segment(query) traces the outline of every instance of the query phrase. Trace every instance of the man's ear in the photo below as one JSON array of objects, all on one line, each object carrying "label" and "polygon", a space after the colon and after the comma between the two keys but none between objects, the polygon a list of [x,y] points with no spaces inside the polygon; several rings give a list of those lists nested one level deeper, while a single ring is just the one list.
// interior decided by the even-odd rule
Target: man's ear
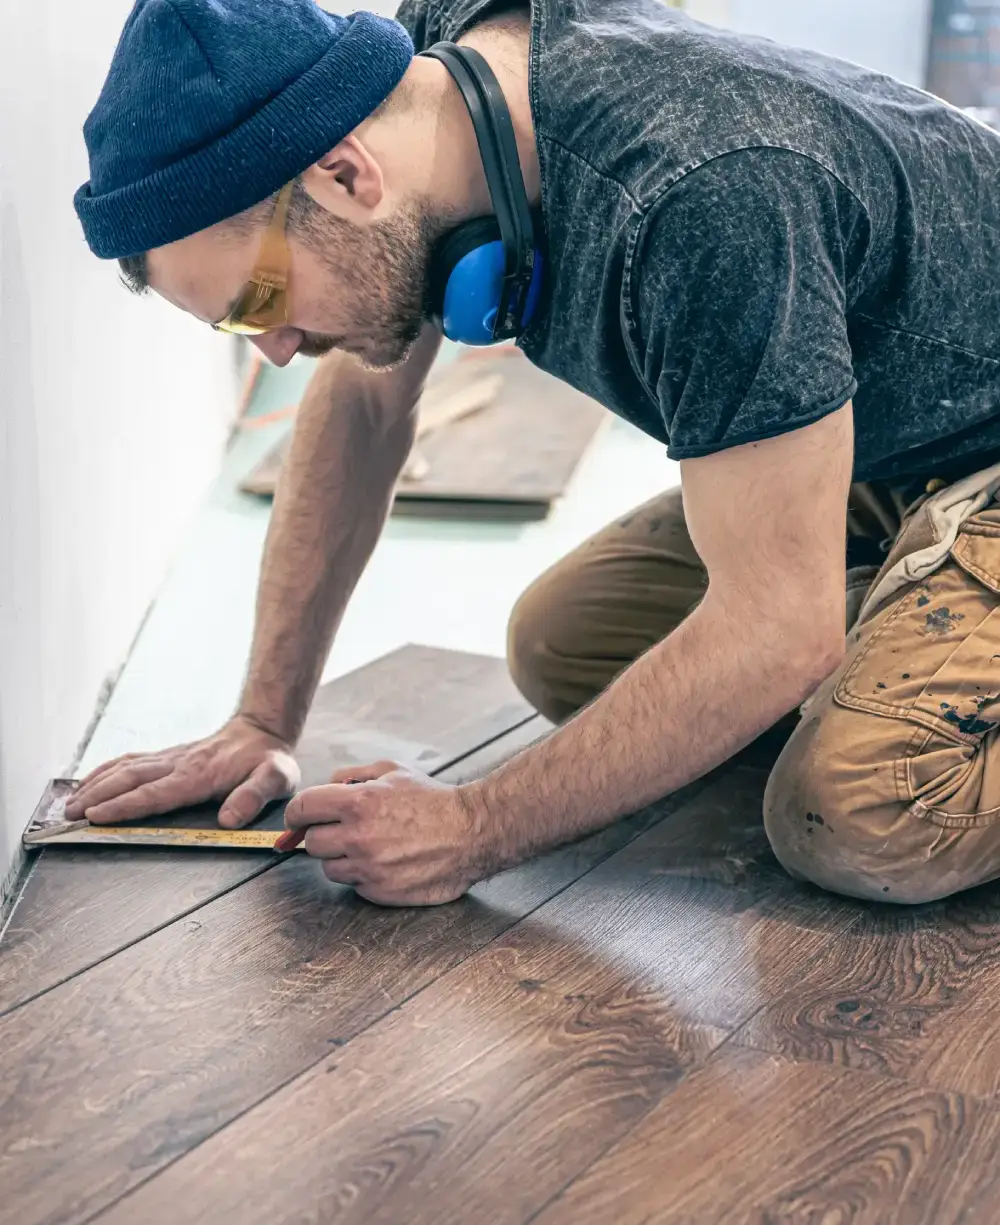
[{"label": "man's ear", "polygon": [[304,172],[301,177],[302,184],[315,201],[330,212],[347,219],[362,222],[382,201],[385,189],[381,166],[363,142],[351,133]]}]

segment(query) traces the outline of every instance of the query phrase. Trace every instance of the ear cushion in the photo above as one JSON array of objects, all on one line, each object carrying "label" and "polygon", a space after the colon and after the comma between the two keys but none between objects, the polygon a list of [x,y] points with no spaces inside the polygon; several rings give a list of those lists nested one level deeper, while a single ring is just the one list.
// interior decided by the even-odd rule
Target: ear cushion
[{"label": "ear cushion", "polygon": [[495,215],[471,220],[446,233],[436,244],[432,253],[429,274],[430,301],[435,320],[439,322],[443,313],[446,290],[450,276],[459,262],[478,247],[501,240],[502,236]]}]

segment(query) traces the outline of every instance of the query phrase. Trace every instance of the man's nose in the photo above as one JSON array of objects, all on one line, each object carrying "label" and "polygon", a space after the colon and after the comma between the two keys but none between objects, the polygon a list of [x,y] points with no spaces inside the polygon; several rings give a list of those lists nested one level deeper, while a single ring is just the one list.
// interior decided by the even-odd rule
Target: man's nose
[{"label": "man's nose", "polygon": [[303,334],[299,329],[286,327],[251,338],[252,342],[272,365],[280,367],[287,365],[298,350],[303,340]]}]

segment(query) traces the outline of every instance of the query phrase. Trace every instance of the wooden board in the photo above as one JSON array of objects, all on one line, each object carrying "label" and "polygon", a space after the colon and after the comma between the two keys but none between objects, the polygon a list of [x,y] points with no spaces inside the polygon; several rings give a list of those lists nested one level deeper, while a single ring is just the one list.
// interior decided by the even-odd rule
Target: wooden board
[{"label": "wooden board", "polygon": [[[307,856],[293,857],[0,1019],[0,1223],[80,1225],[304,1072],[504,932],[685,800],[681,795],[614,828],[614,832],[483,883],[458,904],[426,910],[384,909],[365,904],[351,890],[330,886]],[[578,908],[552,933],[557,945],[572,944],[572,926],[583,914]],[[272,1135],[269,1163],[282,1156],[283,1143]]]},{"label": "wooden board", "polygon": [[[379,1023],[320,1058],[310,1070],[100,1218],[103,1225],[166,1225],[176,1219],[265,1225],[297,1219],[307,1204],[320,1220],[347,1225],[468,1225],[522,1225],[684,1083],[684,1076],[758,1006],[760,993],[794,981],[813,958],[857,917],[853,906],[798,890],[758,848],[760,777],[746,772],[723,778]],[[614,1211],[605,1211],[601,1225],[618,1221]]]},{"label": "wooden board", "polygon": [[940,1093],[890,1078],[789,1061],[727,1047],[649,1114],[617,1147],[533,1220],[538,1225],[790,1225],[996,1225],[999,1191],[996,1155],[1000,1134],[1000,1110],[954,1093]]},{"label": "wooden board", "polygon": [[[0,1225],[217,1225],[320,1225],[850,1225],[993,1225],[997,1219],[1000,1070],[994,1017],[1000,982],[1000,884],[939,905],[908,910],[854,903],[791,882],[774,861],[760,820],[765,768],[734,767],[587,840],[484,883],[459,904],[428,911],[382,910],[326,883],[305,856],[289,859],[151,931],[0,1018]],[[453,782],[477,776],[551,729],[536,716],[464,754],[440,774]],[[123,896],[111,893],[105,917],[94,899],[78,927],[128,922]]]},{"label": "wooden board", "polygon": [[878,906],[866,909],[855,928],[789,991],[769,1001],[735,1037],[739,1043],[798,1059],[823,1062],[905,1078],[936,1088],[954,1090],[1000,1100],[1000,889],[995,883],[952,900],[918,908]]},{"label": "wooden board", "polygon": [[[393,514],[512,519],[543,519],[555,499],[562,495],[586,450],[609,415],[602,406],[563,383],[537,370],[519,353],[502,357],[477,354],[470,360],[470,378],[479,378],[497,369],[505,379],[495,404],[433,433],[420,442],[420,452],[430,468],[421,481],[402,480],[397,488]],[[290,439],[284,438],[240,485],[246,492],[272,495]]]},{"label": "wooden board", "polygon": [[[0,1013],[48,990],[56,984],[275,865],[276,856],[269,852],[65,847],[41,852],[0,947]],[[531,718],[534,712],[515,690],[502,659],[409,645],[319,689],[298,752],[305,787],[325,782],[336,766],[392,758],[434,774]],[[157,819],[155,824],[214,825],[218,807],[209,806]],[[260,825],[280,825],[280,805]]]}]

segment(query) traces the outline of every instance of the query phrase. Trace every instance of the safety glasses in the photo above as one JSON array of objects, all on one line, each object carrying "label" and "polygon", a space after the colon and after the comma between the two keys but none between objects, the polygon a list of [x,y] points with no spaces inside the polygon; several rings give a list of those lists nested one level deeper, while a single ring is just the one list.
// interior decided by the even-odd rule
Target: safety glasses
[{"label": "safety glasses", "polygon": [[237,302],[226,318],[212,325],[218,331],[247,336],[261,335],[288,325],[288,282],[289,253],[286,232],[288,211],[295,182],[289,182],[279,192],[272,217],[262,239],[258,260],[250,279],[245,285]]}]

